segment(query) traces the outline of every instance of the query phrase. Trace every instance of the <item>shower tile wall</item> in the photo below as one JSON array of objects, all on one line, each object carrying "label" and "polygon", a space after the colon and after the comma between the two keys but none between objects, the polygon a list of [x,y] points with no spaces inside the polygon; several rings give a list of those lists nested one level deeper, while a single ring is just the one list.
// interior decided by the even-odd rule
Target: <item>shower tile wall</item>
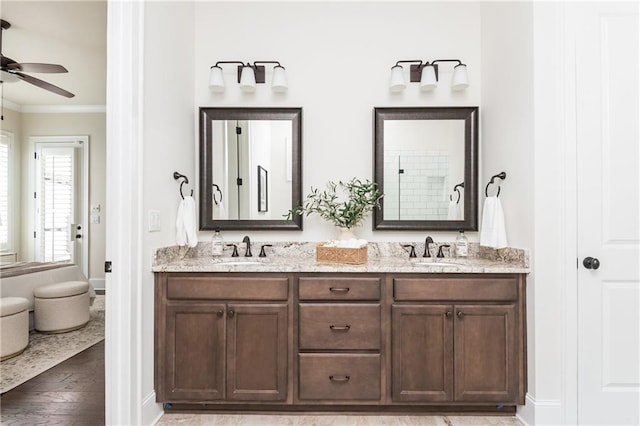
[{"label": "shower tile wall", "polygon": [[[385,151],[384,218],[390,220],[438,220],[447,218],[449,178],[449,159],[446,151]],[[402,206],[401,211],[398,206]]]}]

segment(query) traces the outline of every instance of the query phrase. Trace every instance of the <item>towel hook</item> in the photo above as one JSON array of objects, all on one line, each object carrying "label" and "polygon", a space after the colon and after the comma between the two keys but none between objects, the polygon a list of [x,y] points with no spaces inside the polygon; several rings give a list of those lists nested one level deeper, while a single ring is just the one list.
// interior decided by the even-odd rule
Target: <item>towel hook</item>
[{"label": "towel hook", "polygon": [[[183,190],[182,192],[182,187],[185,183],[188,184],[189,182],[188,178],[184,175],[181,174],[177,172],[175,172],[173,173],[173,177],[175,180],[182,179],[184,180],[180,183],[180,194],[182,199],[184,199]],[[193,196],[193,188],[191,191],[191,196]]]},{"label": "towel hook", "polygon": [[[456,185],[455,185],[453,189],[457,192],[457,199],[456,204],[459,204],[459,202],[461,198],[461,193],[459,188],[464,188],[464,182],[463,182]],[[450,199],[451,201],[451,197],[450,195]]]},{"label": "towel hook", "polygon": [[[213,183],[212,186],[215,190],[216,192],[213,193],[213,200],[216,206],[217,205],[222,203],[223,195],[223,194],[220,188],[217,184]],[[216,197],[217,194],[219,194],[220,198],[219,202]]]},{"label": "towel hook", "polygon": [[[492,184],[493,184],[495,179],[498,178],[502,180],[506,180],[506,174],[504,171],[491,177],[490,181],[488,183],[485,188],[485,196],[488,197],[488,187]],[[498,184],[498,190],[496,196],[497,197],[499,196],[500,192],[500,187]]]}]

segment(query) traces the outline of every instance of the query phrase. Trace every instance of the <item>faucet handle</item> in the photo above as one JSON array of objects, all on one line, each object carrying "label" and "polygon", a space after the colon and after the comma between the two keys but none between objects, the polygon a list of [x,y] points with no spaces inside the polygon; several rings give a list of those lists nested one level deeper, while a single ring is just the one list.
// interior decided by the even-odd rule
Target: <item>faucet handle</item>
[{"label": "faucet handle", "polygon": [[261,247],[260,254],[259,252],[259,257],[267,257],[265,250],[265,247],[272,247],[272,244],[263,244]]},{"label": "faucet handle", "polygon": [[447,244],[444,244],[439,246],[438,252],[436,257],[439,258],[444,258],[445,256],[442,250],[444,248],[448,248],[451,246]]},{"label": "faucet handle", "polygon": [[237,249],[237,245],[235,244],[228,244],[225,246],[229,247],[233,247],[233,250],[232,257],[238,257],[239,255]]},{"label": "faucet handle", "polygon": [[417,257],[416,254],[415,249],[415,245],[411,244],[407,244],[402,246],[405,248],[411,247],[409,248],[411,248],[409,256],[410,258],[414,258]]}]

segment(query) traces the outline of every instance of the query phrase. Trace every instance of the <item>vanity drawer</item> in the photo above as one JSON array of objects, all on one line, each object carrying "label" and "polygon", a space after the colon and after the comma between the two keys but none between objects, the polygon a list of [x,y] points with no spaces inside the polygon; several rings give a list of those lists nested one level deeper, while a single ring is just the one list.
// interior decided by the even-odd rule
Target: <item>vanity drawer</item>
[{"label": "vanity drawer", "polygon": [[381,288],[381,279],[377,277],[354,278],[350,277],[303,277],[299,279],[299,296],[300,300],[380,300]]},{"label": "vanity drawer", "polygon": [[462,278],[451,277],[445,278],[394,278],[394,300],[399,301],[416,301],[420,300],[427,301],[441,300],[452,301],[517,301],[518,294],[517,279],[511,276],[490,276],[492,277]]},{"label": "vanity drawer", "polygon": [[300,304],[299,315],[299,345],[301,350],[376,350],[380,348],[380,340],[381,326],[380,322],[381,312],[379,304]]},{"label": "vanity drawer", "polygon": [[215,300],[276,300],[283,301],[288,299],[288,278],[284,277],[223,277],[201,276],[170,276],[167,280],[167,295],[168,299]]},{"label": "vanity drawer", "polygon": [[380,375],[380,354],[299,354],[299,400],[342,400],[346,402],[364,400],[370,401],[379,400],[381,396]]}]

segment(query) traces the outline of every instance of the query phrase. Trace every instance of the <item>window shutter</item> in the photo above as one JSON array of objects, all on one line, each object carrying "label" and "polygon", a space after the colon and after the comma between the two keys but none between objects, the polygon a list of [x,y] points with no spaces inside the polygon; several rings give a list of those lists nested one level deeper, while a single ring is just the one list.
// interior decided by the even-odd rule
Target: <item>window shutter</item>
[{"label": "window shutter", "polygon": [[1,135],[0,140],[0,251],[9,250],[9,236],[8,232],[9,226],[9,157],[10,149],[9,138],[5,135]]},{"label": "window shutter", "polygon": [[45,261],[62,261],[71,259],[70,232],[70,227],[73,214],[73,181],[74,175],[72,154],[47,154],[43,153],[41,159],[41,178],[40,187],[42,191],[40,197],[42,239],[41,250],[41,258]]}]

